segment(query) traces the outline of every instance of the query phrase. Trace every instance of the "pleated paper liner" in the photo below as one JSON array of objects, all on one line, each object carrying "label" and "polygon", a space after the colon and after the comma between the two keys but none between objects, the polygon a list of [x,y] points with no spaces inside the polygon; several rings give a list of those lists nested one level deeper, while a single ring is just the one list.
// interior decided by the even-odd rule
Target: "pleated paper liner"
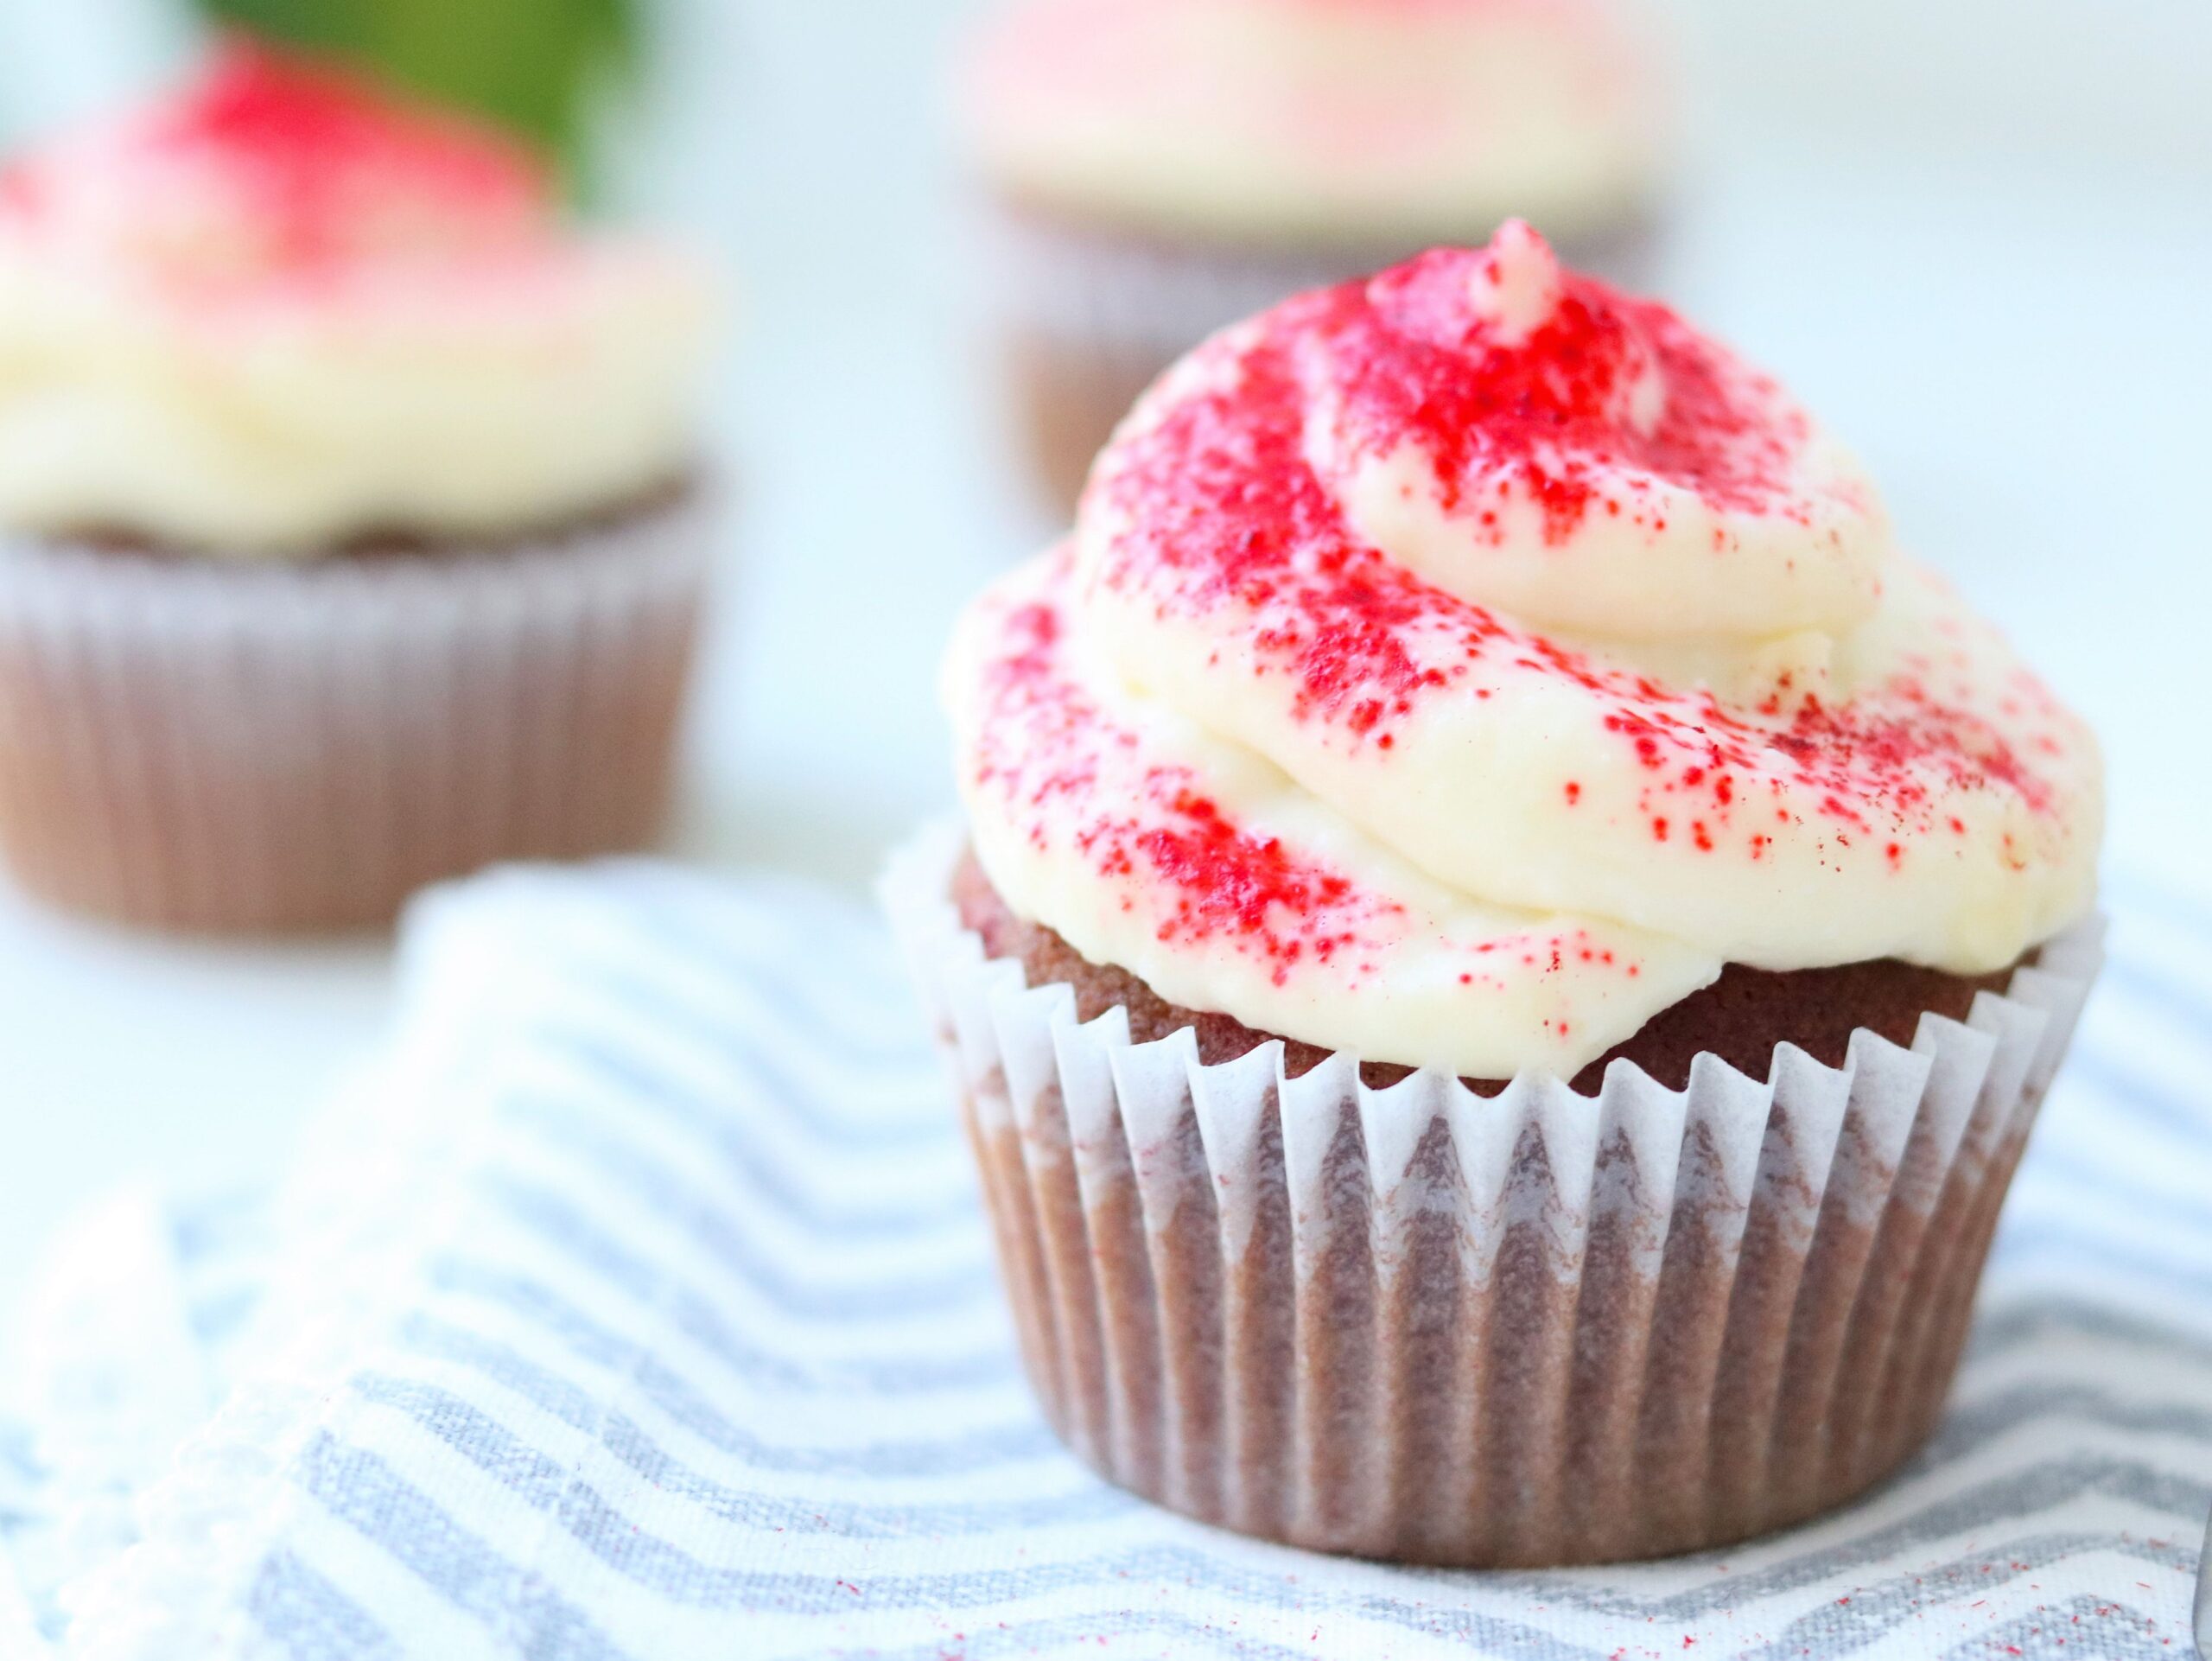
[{"label": "pleated paper liner", "polygon": [[639,846],[655,836],[669,805],[673,750],[715,539],[715,493],[701,484],[677,497],[588,528],[513,545],[283,564],[170,557],[28,537],[0,537],[0,850],[22,886],[50,904],[129,923],[190,930],[278,932],[381,924],[423,884],[505,859],[574,857]]},{"label": "pleated paper liner", "polygon": [[[988,221],[993,310],[1017,435],[1028,465],[1054,509],[1071,512],[1097,451],[1141,392],[1177,359],[1217,330],[1270,308],[1291,295],[1377,271],[1423,251],[1421,245],[1354,240],[1318,246],[1248,245],[1132,236],[1007,206],[994,209]],[[1563,241],[1562,259],[1628,286],[1641,287],[1656,240],[1649,223],[1636,220],[1607,234]],[[1479,245],[1495,227],[1485,225],[1471,229],[1466,240]]]},{"label": "pleated paper liner", "polygon": [[2000,1202],[2101,959],[2100,920],[2056,939],[1962,1023],[1928,1014],[1909,1050],[1862,1028],[1840,1070],[1782,1046],[1764,1081],[1703,1055],[1681,1092],[1617,1061],[1595,1099],[1532,1075],[1488,1100],[1433,1072],[1370,1090],[1347,1054],[1290,1079],[1275,1044],[1222,1066],[1201,1065],[1192,1033],[1133,1046],[1122,1009],[1082,1026],[1069,986],[1027,987],[1018,963],[988,958],[947,898],[963,833],[940,829],[894,858],[882,894],[945,1053],[977,1158],[1026,1365],[1047,1416],[1071,1449],[1107,1480],[1201,1520],[1295,1545],[1401,1561],[1466,1566],[1557,1566],[1671,1555],[1739,1541],[1836,1507],[1891,1472],[1929,1436],[1955,1373]]}]

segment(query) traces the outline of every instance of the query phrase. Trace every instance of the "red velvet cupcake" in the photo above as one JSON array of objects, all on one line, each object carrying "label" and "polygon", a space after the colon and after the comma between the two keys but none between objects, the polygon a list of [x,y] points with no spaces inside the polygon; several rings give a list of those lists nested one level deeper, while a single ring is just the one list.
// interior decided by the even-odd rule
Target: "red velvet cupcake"
[{"label": "red velvet cupcake", "polygon": [[173,97],[19,159],[0,178],[0,850],[29,890],[60,905],[134,922],[205,929],[296,929],[382,921],[420,884],[506,857],[582,856],[644,842],[661,820],[712,538],[711,490],[697,463],[694,408],[712,306],[701,273],[679,253],[564,225],[548,170],[500,136],[317,67],[238,44]]},{"label": "red velvet cupcake", "polygon": [[2094,740],[1955,593],[1897,546],[1872,483],[1778,385],[1666,309],[1561,269],[1539,236],[1514,223],[1485,251],[1447,251],[1288,302],[1211,340],[1161,379],[1102,456],[1071,540],[999,582],[963,618],[945,671],[967,824],[902,856],[886,887],[969,1119],[1031,1377],[1070,1445],[1109,1478],[1206,1520],[1306,1546],[1444,1564],[1567,1564],[1711,1548],[1811,1516],[1859,1493],[1918,1447],[1942,1410],[2001,1198],[2100,959],[2093,909],[2103,786]]}]

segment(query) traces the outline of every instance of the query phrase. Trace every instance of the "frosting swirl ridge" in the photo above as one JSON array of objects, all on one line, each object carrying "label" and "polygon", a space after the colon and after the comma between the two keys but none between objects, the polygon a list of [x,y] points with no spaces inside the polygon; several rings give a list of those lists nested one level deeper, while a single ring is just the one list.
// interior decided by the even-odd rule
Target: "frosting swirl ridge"
[{"label": "frosting swirl ridge", "polygon": [[[1665,309],[1559,270],[1539,238],[1513,225],[1487,251],[1441,251],[1368,281],[1302,296],[1202,347],[1149,393],[1099,462],[1072,541],[989,596],[963,627],[947,675],[978,858],[1014,907],[1180,1002],[1381,1060],[1485,1077],[1579,1069],[1732,962],[1779,971],[1893,957],[1959,973],[1995,972],[2080,916],[2093,901],[2102,782],[2094,741],[1947,586],[1896,548],[1872,481],[1776,384]],[[1169,851],[1194,838],[1231,861],[1207,868]]]},{"label": "frosting swirl ridge", "polygon": [[1289,364],[1306,405],[1305,455],[1344,510],[1348,529],[1458,596],[1535,624],[1624,638],[1765,637],[1805,628],[1847,629],[1872,612],[1890,535],[1875,489],[1854,461],[1777,386],[1654,302],[1632,300],[1561,270],[1547,244],[1524,224],[1510,221],[1484,252],[1437,251],[1373,279],[1354,303],[1316,308]]}]

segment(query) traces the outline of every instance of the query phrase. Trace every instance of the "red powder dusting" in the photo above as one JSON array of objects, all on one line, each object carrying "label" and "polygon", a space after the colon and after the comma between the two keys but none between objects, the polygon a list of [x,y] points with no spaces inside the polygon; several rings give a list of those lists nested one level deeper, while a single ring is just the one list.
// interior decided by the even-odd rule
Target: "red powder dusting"
[{"label": "red powder dusting", "polygon": [[[346,72],[268,48],[240,35],[226,43],[200,80],[115,136],[119,143],[89,163],[148,168],[146,191],[174,194],[213,189],[225,194],[264,267],[307,276],[412,237],[479,246],[517,239],[544,226],[554,192],[550,171],[537,158],[497,130],[449,113],[404,101]],[[29,159],[10,173],[3,194],[10,206],[29,209],[67,187],[75,156],[65,150]]]},{"label": "red powder dusting", "polygon": [[237,44],[225,53],[204,84],[156,125],[156,142],[203,152],[238,171],[261,194],[289,258],[308,264],[341,255],[354,244],[351,219],[369,193],[391,193],[496,219],[537,214],[550,198],[551,175],[536,157],[492,129],[391,99],[361,80],[251,46]]},{"label": "red powder dusting", "polygon": [[[1300,964],[1338,964],[1339,976],[1355,981],[1373,971],[1369,953],[1402,927],[1403,907],[1321,862],[1295,856],[1276,838],[1243,827],[1184,767],[1138,760],[1139,737],[1099,707],[1071,674],[1063,659],[1068,625],[1060,606],[1071,565],[1065,550],[1052,564],[1044,597],[1007,606],[999,616],[982,688],[988,707],[974,760],[974,784],[995,796],[1012,821],[1040,849],[1064,837],[1102,877],[1141,888],[1161,942],[1224,945],[1262,961],[1278,985]],[[1561,973],[1570,951],[1579,963],[1615,965],[1616,955],[1579,932],[1571,937],[1523,935],[1469,943],[1469,955],[1481,958],[1503,949],[1546,974]],[[1471,987],[1486,978],[1465,971],[1459,983]],[[1573,1029],[1563,1021],[1552,1028],[1564,1040]],[[1621,971],[1635,979],[1641,969],[1630,962]],[[1107,773],[1103,758],[1123,763]]]},{"label": "red powder dusting", "polygon": [[[1807,511],[1789,487],[1792,460],[1807,436],[1803,417],[1780,400],[1771,381],[1748,372],[1662,304],[1624,296],[1588,277],[1568,274],[1554,314],[1518,349],[1499,350],[1467,298],[1484,253],[1440,249],[1346,290],[1318,329],[1343,404],[1342,425],[1358,449],[1382,452],[1410,438],[1432,459],[1444,503],[1459,506],[1471,480],[1522,494],[1542,506],[1548,539],[1561,543],[1600,500],[1611,513],[1637,513],[1637,474],[1681,487],[1722,507],[1804,518]],[[1647,433],[1624,418],[1627,389],[1635,378],[1656,370],[1668,391],[1659,422]]]},{"label": "red powder dusting", "polygon": [[1100,785],[1098,756],[1136,743],[1069,679],[1060,659],[1064,625],[1055,605],[1038,601],[1007,611],[985,690],[993,708],[975,773],[977,786],[995,789],[1040,846],[1064,817],[1077,848],[1104,877],[1154,880],[1166,889],[1156,933],[1162,941],[1224,941],[1267,960],[1278,983],[1302,960],[1324,962],[1363,942],[1376,924],[1399,913],[1396,904],[1361,890],[1344,874],[1292,856],[1276,838],[1245,831],[1179,767],[1157,766],[1146,769],[1142,799],[1111,799]]},{"label": "red powder dusting", "polygon": [[1309,951],[1322,961],[1357,938],[1352,932],[1316,926],[1317,920],[1343,909],[1354,893],[1349,880],[1314,864],[1293,859],[1274,837],[1258,837],[1237,830],[1212,802],[1185,788],[1176,788],[1165,805],[1180,824],[1141,831],[1133,839],[1156,874],[1176,890],[1173,913],[1159,926],[1160,939],[1231,936],[1252,942],[1277,964],[1277,977]]},{"label": "red powder dusting", "polygon": [[1421,699],[1452,695],[1472,664],[1493,656],[1561,676],[1598,700],[1604,729],[1618,734],[1654,780],[1705,785],[1725,823],[1745,775],[1794,782],[1848,827],[1865,829],[1881,817],[1901,829],[1918,822],[1937,787],[2007,790],[2043,811],[2050,793],[1997,734],[1967,710],[1942,705],[1910,681],[1834,710],[1808,697],[1789,712],[1732,710],[1703,690],[1675,692],[1510,627],[1489,612],[1427,583],[1353,535],[1300,449],[1304,398],[1286,340],[1300,336],[1316,309],[1349,303],[1357,287],[1294,302],[1274,315],[1277,326],[1236,353],[1241,376],[1183,398],[1155,425],[1118,446],[1097,487],[1131,526],[1106,550],[1100,581],[1149,595],[1164,613],[1189,612],[1246,644],[1257,674],[1290,677],[1294,713],[1377,741]]},{"label": "red powder dusting", "polygon": [[[1433,589],[1347,533],[1339,510],[1301,455],[1302,391],[1287,349],[1262,342],[1244,357],[1240,387],[1186,398],[1155,430],[1123,446],[1119,469],[1103,487],[1116,500],[1141,506],[1141,521],[1103,579],[1167,589],[1181,602],[1204,611],[1249,608],[1265,614],[1253,645],[1297,678],[1299,706],[1368,735],[1410,708],[1413,696],[1464,677],[1464,665],[1425,665],[1408,649],[1407,631],[1436,616]],[[1461,657],[1471,659],[1504,631],[1486,614],[1469,607],[1459,622]]]},{"label": "red powder dusting", "polygon": [[[1434,699],[1488,699],[1494,677],[1513,671],[1557,678],[1583,695],[1595,730],[1621,745],[1653,843],[1761,863],[1775,855],[1774,834],[1732,835],[1738,813],[1787,827],[1821,820],[1811,853],[1825,862],[1860,836],[1900,865],[1905,836],[1966,824],[1948,809],[1960,793],[1997,793],[2049,813],[2054,792],[1961,692],[1955,703],[1931,693],[1924,665],[1839,707],[1797,692],[1749,710],[1592,660],[1433,587],[1357,537],[1307,456],[1305,426],[1325,376],[1351,431],[1387,449],[1412,432],[1435,458],[1446,496],[1464,476],[1510,480],[1542,502],[1557,535],[1624,476],[1656,475],[1729,507],[1789,514],[1786,464],[1802,432],[1768,416],[1779,400],[1668,312],[1570,277],[1560,311],[1520,355],[1475,351],[1461,255],[1433,255],[1375,281],[1303,296],[1203,350],[1196,371],[1107,454],[1086,512],[1113,529],[1091,550],[1090,577],[1109,592],[1205,632],[1216,673],[1240,665],[1332,746],[1402,766],[1403,723]],[[1059,665],[1060,600],[1074,573],[1065,550],[1052,570],[1053,600],[1012,610],[992,681],[976,782],[997,789],[1038,846],[1064,833],[1102,875],[1141,884],[1161,940],[1224,943],[1267,962],[1279,983],[1294,964],[1337,960],[1343,974],[1365,964],[1398,907],[1238,824],[1183,770],[1158,767],[1102,786],[1100,760],[1139,743],[1090,703]],[[1613,417],[1614,394],[1641,354],[1657,354],[1673,394],[1656,430],[1639,434]],[[1561,964],[1560,942],[1500,941],[1529,966]],[[2031,678],[2018,689],[2024,705],[2054,721],[2060,713]],[[1570,807],[1584,792],[1578,779],[1561,786]]]},{"label": "red powder dusting", "polygon": [[[2052,808],[2051,789],[1967,703],[1944,703],[1910,675],[1834,710],[1813,696],[1747,711],[1599,664],[1432,586],[1356,536],[1305,450],[1305,423],[1323,380],[1341,404],[1344,430],[1379,452],[1412,436],[1435,458],[1446,496],[1468,475],[1514,483],[1546,504],[1550,525],[1563,535],[1600,491],[1640,474],[1694,491],[1723,507],[1802,517],[1785,483],[1803,427],[1771,387],[1662,308],[1568,276],[1557,314],[1519,350],[1484,350],[1483,323],[1466,296],[1476,253],[1440,251],[1370,281],[1297,297],[1246,331],[1205,348],[1199,373],[1108,454],[1093,500],[1124,526],[1103,550],[1096,580],[1219,632],[1222,662],[1239,646],[1255,676],[1286,678],[1294,715],[1384,754],[1397,748],[1393,729],[1423,701],[1491,694],[1469,680],[1477,665],[1510,665],[1558,675],[1589,695],[1603,729],[1621,737],[1654,789],[1710,792],[1704,850],[1732,820],[1746,782],[1810,800],[1843,831],[1923,832],[1935,827],[1934,805],[1947,792],[2005,792],[2041,813]],[[1621,378],[1646,359],[1657,362],[1669,391],[1657,427],[1642,434],[1614,414]],[[2049,701],[2030,678],[2021,697]]]}]

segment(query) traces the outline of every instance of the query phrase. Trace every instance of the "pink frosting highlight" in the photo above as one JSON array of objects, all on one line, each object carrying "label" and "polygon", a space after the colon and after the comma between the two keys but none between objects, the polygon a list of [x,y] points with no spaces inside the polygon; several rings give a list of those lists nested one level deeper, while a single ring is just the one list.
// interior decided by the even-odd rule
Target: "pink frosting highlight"
[{"label": "pink frosting highlight", "polygon": [[493,128],[394,95],[350,73],[238,38],[224,45],[196,79],[152,106],[20,159],[0,175],[0,230],[94,251],[175,293],[228,296],[258,287],[337,282],[394,270],[506,264],[545,251],[560,225],[553,176],[540,158]]}]

